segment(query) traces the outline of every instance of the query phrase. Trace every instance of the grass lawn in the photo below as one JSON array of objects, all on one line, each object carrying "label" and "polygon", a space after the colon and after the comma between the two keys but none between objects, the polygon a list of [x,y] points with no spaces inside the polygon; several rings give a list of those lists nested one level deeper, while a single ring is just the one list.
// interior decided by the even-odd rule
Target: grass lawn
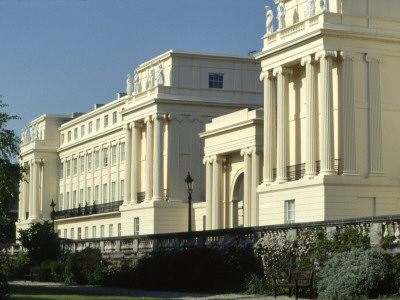
[{"label": "grass lawn", "polygon": [[139,299],[156,300],[160,298],[128,297],[124,296],[116,296],[93,294],[80,292],[68,290],[60,288],[51,288],[32,286],[10,285],[11,299],[24,300],[42,299],[51,300],[112,300],[134,300]]}]

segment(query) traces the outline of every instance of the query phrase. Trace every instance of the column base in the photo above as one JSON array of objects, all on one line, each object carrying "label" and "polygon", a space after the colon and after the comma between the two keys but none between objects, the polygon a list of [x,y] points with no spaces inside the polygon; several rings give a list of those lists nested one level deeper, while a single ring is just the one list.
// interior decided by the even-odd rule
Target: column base
[{"label": "column base", "polygon": [[334,176],[336,176],[336,172],[333,170],[327,170],[323,171],[320,171],[318,175],[318,177]]},{"label": "column base", "polygon": [[151,199],[153,202],[158,201],[163,201],[163,198],[161,197],[154,197]]},{"label": "column base", "polygon": [[287,183],[288,181],[289,180],[285,177],[281,178],[277,178],[274,183],[279,184]]},{"label": "column base", "polygon": [[360,174],[354,171],[344,171],[343,173],[342,171],[342,176],[359,176]]},{"label": "column base", "polygon": [[263,180],[263,182],[259,185],[264,186],[268,186],[274,183],[274,180],[266,179],[268,180]]},{"label": "column base", "polygon": [[318,176],[318,173],[316,172],[309,172],[311,173],[306,173],[302,179],[308,180],[313,179]]},{"label": "column base", "polygon": [[386,177],[385,173],[383,172],[370,172],[367,177],[369,178],[370,177]]}]

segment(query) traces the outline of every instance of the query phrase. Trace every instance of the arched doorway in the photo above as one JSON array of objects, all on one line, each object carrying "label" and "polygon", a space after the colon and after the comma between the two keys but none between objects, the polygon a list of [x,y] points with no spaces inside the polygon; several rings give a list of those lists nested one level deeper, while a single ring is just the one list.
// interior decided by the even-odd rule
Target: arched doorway
[{"label": "arched doorway", "polygon": [[234,180],[234,185],[232,199],[232,227],[243,227],[244,223],[244,200],[243,202],[244,196],[244,172],[243,172],[238,176],[237,176],[235,182]]}]

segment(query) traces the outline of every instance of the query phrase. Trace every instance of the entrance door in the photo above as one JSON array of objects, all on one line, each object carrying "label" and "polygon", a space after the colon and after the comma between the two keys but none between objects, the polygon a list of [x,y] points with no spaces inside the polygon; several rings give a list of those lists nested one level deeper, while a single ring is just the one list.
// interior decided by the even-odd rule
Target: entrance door
[{"label": "entrance door", "polygon": [[237,178],[234,184],[234,186],[232,198],[232,223],[233,227],[243,227],[244,223],[244,201],[243,203],[244,195],[244,173],[241,173]]}]

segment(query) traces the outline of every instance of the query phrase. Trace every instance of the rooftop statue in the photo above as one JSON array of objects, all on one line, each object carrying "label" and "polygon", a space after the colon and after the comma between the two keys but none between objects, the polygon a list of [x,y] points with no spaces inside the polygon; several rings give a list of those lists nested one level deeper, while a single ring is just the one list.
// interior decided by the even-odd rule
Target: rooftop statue
[{"label": "rooftop statue", "polygon": [[281,30],[285,28],[286,26],[285,20],[286,14],[286,10],[285,6],[282,2],[282,0],[279,0],[279,3],[277,7],[277,18],[279,26],[278,25],[278,30]]},{"label": "rooftop statue", "polygon": [[129,74],[127,74],[127,82],[126,80],[127,85],[126,90],[127,96],[130,96],[128,97],[132,96],[132,90],[133,88],[131,75]]},{"label": "rooftop statue", "polygon": [[307,0],[306,12],[305,15],[306,13],[306,18],[309,18],[315,15],[315,0]]},{"label": "rooftop statue", "polygon": [[329,12],[329,0],[320,0],[320,4],[321,12]]},{"label": "rooftop statue", "polygon": [[273,13],[269,6],[265,6],[266,12],[266,33],[267,35],[272,34],[274,30],[273,25]]},{"label": "rooftop statue", "polygon": [[151,66],[149,70],[148,85],[148,89],[150,89],[154,87],[154,80],[155,72],[153,64],[151,62]]},{"label": "rooftop statue", "polygon": [[139,76],[137,70],[135,70],[134,81],[134,93],[135,95],[139,93],[140,93],[140,83]]},{"label": "rooftop statue", "polygon": [[164,83],[164,77],[162,64],[160,60],[158,60],[158,68],[157,81],[157,85],[163,85]]}]

